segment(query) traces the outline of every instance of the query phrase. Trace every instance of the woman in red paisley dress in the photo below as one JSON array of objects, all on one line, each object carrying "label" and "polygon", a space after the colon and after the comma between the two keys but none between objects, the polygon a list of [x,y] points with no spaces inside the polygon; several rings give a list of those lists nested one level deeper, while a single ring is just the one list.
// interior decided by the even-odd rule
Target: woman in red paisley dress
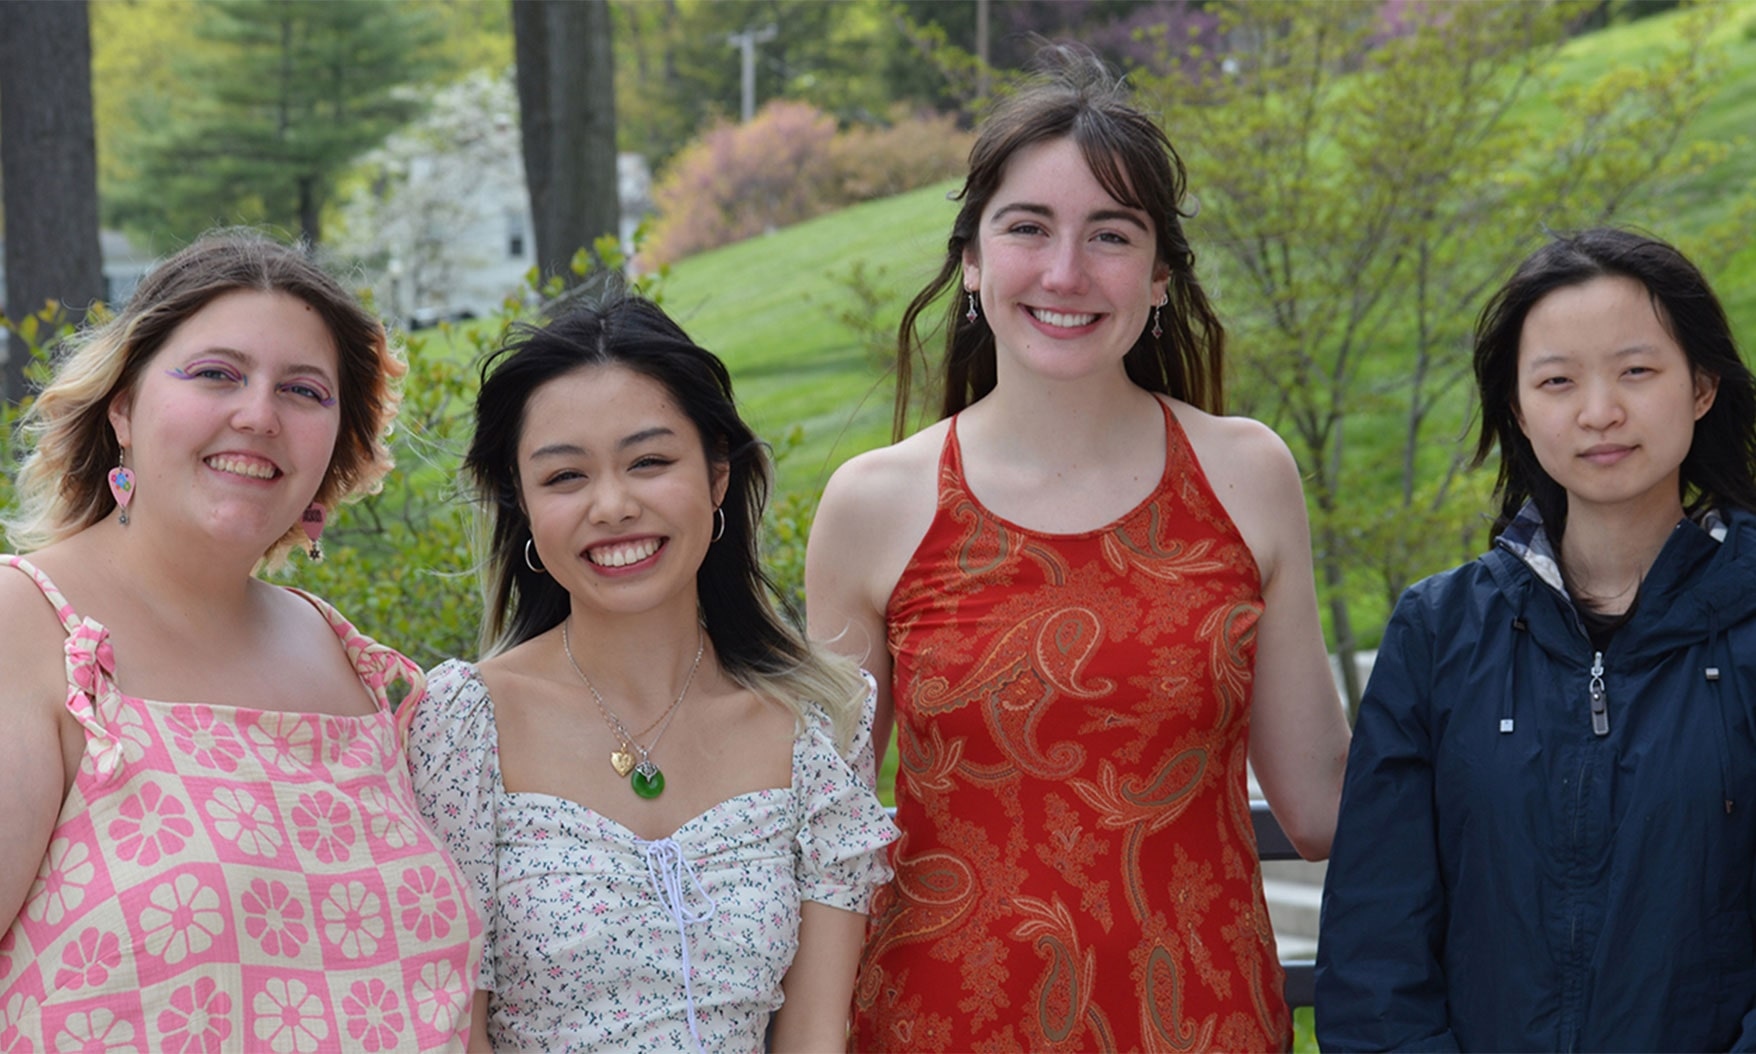
[{"label": "woman in red paisley dress", "polygon": [[[1247,761],[1300,853],[1324,858],[1333,832],[1349,735],[1323,650],[1300,477],[1286,445],[1262,423],[1222,415],[1223,330],[1198,283],[1183,229],[1185,174],[1163,131],[1089,53],[1056,47],[1040,80],[1002,102],[979,130],[942,269],[910,305],[901,324],[895,444],[851,459],[829,481],[809,544],[806,579],[812,634],[863,660],[880,681],[876,744],[898,732],[896,877],[875,902],[855,998],[853,1042],[858,1050],[1099,1050],[1286,1049],[1291,1030],[1247,805]],[[939,304],[948,309],[941,420],[905,440],[912,360],[923,354],[916,324]]]}]

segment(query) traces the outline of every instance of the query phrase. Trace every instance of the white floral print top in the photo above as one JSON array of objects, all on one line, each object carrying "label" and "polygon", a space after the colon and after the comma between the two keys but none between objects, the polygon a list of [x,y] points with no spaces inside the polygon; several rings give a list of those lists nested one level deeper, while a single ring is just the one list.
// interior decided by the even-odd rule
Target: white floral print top
[{"label": "white floral print top", "polygon": [[[478,893],[487,934],[479,985],[491,994],[488,1035],[498,1051],[657,1050],[761,1051],[770,1016],[783,1002],[780,983],[797,950],[801,901],[813,901],[864,914],[874,891],[891,877],[883,849],[898,833],[871,790],[873,763],[869,733],[863,731],[846,759],[834,748],[828,716],[815,706],[794,744],[792,786],[737,795],[687,822],[669,838],[649,842],[579,803],[540,793],[507,793],[500,776],[493,704],[475,666],[453,659],[430,672],[427,694],[411,717],[408,748],[418,801]],[[869,730],[873,698],[869,693],[860,728]]]},{"label": "white floral print top", "polygon": [[121,692],[108,630],[90,617],[81,618],[42,572],[20,557],[0,555],[0,565],[31,575],[66,629],[67,706],[85,733],[85,752],[27,901],[0,943],[0,1051],[258,1051],[293,1054],[462,1050],[481,933],[460,873],[417,813],[385,685],[398,677],[419,685],[422,673],[407,658],[359,633],[327,604],[304,593],[331,626],[378,708],[364,717],[288,712],[218,704],[150,701]]}]

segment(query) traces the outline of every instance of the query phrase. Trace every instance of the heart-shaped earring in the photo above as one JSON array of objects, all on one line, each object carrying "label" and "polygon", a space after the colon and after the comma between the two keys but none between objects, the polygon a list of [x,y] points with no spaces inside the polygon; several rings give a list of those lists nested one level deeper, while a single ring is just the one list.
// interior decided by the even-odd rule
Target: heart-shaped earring
[{"label": "heart-shaped earring", "polygon": [[120,453],[118,465],[108,473],[108,485],[120,512],[119,523],[125,527],[130,521],[128,508],[134,496],[135,484],[135,475],[126,465],[126,449]]}]

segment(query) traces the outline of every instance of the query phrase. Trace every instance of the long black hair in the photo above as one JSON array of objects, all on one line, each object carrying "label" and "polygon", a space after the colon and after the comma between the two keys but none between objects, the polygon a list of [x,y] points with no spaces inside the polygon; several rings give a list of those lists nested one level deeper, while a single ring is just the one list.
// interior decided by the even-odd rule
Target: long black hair
[{"label": "long black hair", "polygon": [[577,371],[614,365],[658,382],[697,429],[709,466],[727,473],[723,533],[709,546],[696,576],[699,610],[722,667],[738,682],[792,701],[800,692],[782,692],[785,680],[826,707],[843,728],[844,706],[862,692],[857,672],[810,647],[776,607],[777,590],[760,563],[757,533],[770,486],[769,450],[737,414],[729,373],[720,359],[695,343],[659,306],[612,283],[601,291],[573,296],[543,327],[523,327],[483,364],[474,438],[464,461],[464,472],[491,521],[482,562],[484,601],[481,644],[488,654],[505,650],[560,625],[570,611],[570,596],[551,576],[531,570],[524,560],[531,527],[520,500],[517,454],[528,404],[542,386]]},{"label": "long black hair", "polygon": [[1605,276],[1629,277],[1646,287],[1659,320],[1680,346],[1694,370],[1718,379],[1718,392],[1710,409],[1695,423],[1691,447],[1681,465],[1680,482],[1686,511],[1692,514],[1707,506],[1756,509],[1756,380],[1741,358],[1724,309],[1701,271],[1675,247],[1649,235],[1615,228],[1596,228],[1554,237],[1525,260],[1486,305],[1475,327],[1474,369],[1483,419],[1472,465],[1481,466],[1498,446],[1500,457],[1496,493],[1500,506],[1492,533],[1497,537],[1528,499],[1534,503],[1551,538],[1558,542],[1565,532],[1567,506],[1566,492],[1541,466],[1517,421],[1516,383],[1519,345],[1526,316],[1538,302],[1554,291]]}]

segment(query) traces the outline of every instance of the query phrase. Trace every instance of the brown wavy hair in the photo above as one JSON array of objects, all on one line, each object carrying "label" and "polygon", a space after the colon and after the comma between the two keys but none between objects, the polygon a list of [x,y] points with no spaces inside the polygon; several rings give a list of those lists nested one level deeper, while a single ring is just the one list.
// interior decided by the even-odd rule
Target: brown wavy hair
[{"label": "brown wavy hair", "polygon": [[[1224,413],[1224,329],[1195,276],[1195,255],[1183,229],[1188,181],[1184,166],[1158,121],[1132,103],[1129,89],[1091,51],[1071,45],[1053,45],[1039,52],[1035,77],[999,103],[982,124],[970,153],[965,183],[951,198],[962,201],[939,273],[909,302],[899,326],[893,440],[906,436],[915,359],[925,371],[929,366],[918,323],[935,302],[960,288],[965,250],[976,241],[981,214],[1002,182],[1009,162],[1022,148],[1065,137],[1076,143],[1097,181],[1119,203],[1148,213],[1156,233],[1156,260],[1169,274],[1162,338],[1154,338],[1145,324],[1124,359],[1127,376],[1143,389],[1170,395],[1212,413]],[[941,418],[953,415],[990,392],[996,384],[996,350],[986,319],[966,320],[960,299],[953,294],[947,307]]]}]

